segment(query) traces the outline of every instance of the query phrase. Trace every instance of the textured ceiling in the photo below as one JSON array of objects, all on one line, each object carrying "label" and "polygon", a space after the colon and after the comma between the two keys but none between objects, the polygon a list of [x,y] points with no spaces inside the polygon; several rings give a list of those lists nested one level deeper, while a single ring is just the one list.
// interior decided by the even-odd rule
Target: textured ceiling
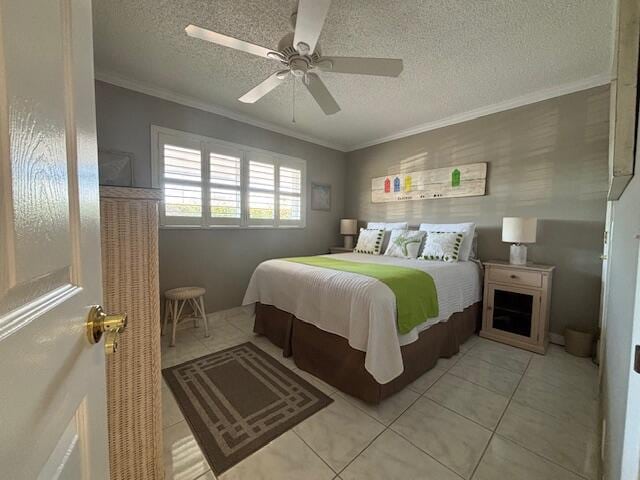
[{"label": "textured ceiling", "polygon": [[187,37],[183,27],[192,23],[274,49],[280,38],[291,30],[289,18],[298,2],[290,0],[93,0],[96,72],[99,78],[116,78],[174,93],[201,103],[217,106],[243,116],[348,149],[425,124],[539,92],[595,82],[609,74],[611,61],[613,0],[333,0],[320,40],[323,55],[392,57],[404,59],[404,70],[399,78],[389,78],[321,73],[323,79],[343,110],[332,116],[325,116],[302,85],[296,85],[296,123],[292,125],[292,79],[253,105],[242,104],[236,99],[279,68],[279,63]]}]

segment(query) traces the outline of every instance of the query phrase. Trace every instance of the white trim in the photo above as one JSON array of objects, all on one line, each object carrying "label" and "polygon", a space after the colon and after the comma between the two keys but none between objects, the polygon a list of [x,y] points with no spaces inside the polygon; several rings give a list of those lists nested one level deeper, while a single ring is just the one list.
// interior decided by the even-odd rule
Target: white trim
[{"label": "white trim", "polygon": [[204,102],[190,96],[180,94],[167,89],[146,84],[133,80],[127,79],[117,74],[101,71],[95,71],[95,79],[107,83],[141,93],[159,98],[193,108],[205,111],[260,128],[332,149],[344,152],[348,151],[346,146],[330,142],[283,127],[270,122],[261,121],[252,118],[246,115],[237,113],[209,102]]},{"label": "white trim", "polygon": [[[241,156],[241,173],[242,179],[240,189],[242,198],[241,203],[242,217],[237,221],[228,222],[223,219],[218,223],[210,223],[221,219],[214,219],[204,210],[208,209],[208,196],[203,195],[203,215],[199,217],[197,222],[192,222],[192,217],[165,217],[163,201],[160,206],[161,229],[237,229],[306,228],[307,204],[306,200],[307,190],[306,160],[279,153],[226,141],[210,137],[158,126],[152,124],[150,128],[150,139],[152,147],[151,163],[152,167],[152,183],[162,188],[160,144],[163,138],[174,137],[178,144],[189,145],[195,149],[197,144],[202,152],[208,152],[213,148],[217,147],[235,152]],[[248,218],[248,200],[249,186],[248,182],[249,162],[253,156],[258,156],[257,161],[262,161],[273,165],[275,174],[274,193],[274,208],[275,218],[271,220],[252,220]],[[301,217],[299,221],[289,220],[280,220],[278,204],[279,196],[279,185],[278,178],[280,165],[301,169],[301,176],[300,209]],[[203,191],[208,188],[208,160],[202,159],[203,170],[201,187]],[[168,218],[172,223],[166,223]]]},{"label": "white trim", "polygon": [[330,142],[311,136],[268,122],[256,120],[246,115],[236,113],[228,109],[162,88],[127,79],[119,75],[102,71],[96,71],[95,76],[97,80],[176,103],[216,114],[237,121],[343,152],[349,152],[417,134],[460,123],[488,115],[524,106],[568,94],[608,84],[611,80],[611,73],[601,74],[584,79],[537,91],[507,100],[464,112],[458,113],[442,119],[422,124],[362,143],[351,145],[343,145]]},{"label": "white trim", "polygon": [[429,122],[363,143],[347,146],[349,152],[398,139],[475,119],[484,116],[524,106],[568,94],[604,85],[610,83],[611,74],[601,74],[581,80],[533,92],[528,94],[447,117],[436,121]]},{"label": "white trim", "polygon": [[565,339],[563,335],[557,333],[551,332],[549,334],[549,339],[550,343],[557,345],[564,346],[565,344]]}]

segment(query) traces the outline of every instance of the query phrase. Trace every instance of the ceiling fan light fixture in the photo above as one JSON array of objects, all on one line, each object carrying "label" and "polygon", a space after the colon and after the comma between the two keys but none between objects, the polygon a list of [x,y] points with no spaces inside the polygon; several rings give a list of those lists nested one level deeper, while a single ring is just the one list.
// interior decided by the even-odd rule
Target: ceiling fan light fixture
[{"label": "ceiling fan light fixture", "polygon": [[296,46],[296,50],[302,55],[307,55],[309,54],[311,50],[309,45],[304,42],[299,42]]}]

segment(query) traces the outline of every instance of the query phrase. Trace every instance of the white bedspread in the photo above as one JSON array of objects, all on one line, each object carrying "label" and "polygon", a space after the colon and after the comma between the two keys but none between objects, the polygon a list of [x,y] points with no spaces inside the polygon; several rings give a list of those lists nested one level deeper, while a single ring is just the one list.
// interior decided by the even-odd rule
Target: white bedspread
[{"label": "white bedspread", "polygon": [[321,329],[347,338],[351,347],[365,352],[365,367],[379,384],[387,383],[403,372],[403,366],[400,347],[417,340],[419,332],[441,321],[446,321],[454,312],[460,312],[481,299],[481,269],[475,262],[452,263],[418,260],[407,260],[393,257],[352,253],[345,253],[331,256],[348,261],[387,264],[415,268],[429,273],[434,279],[438,294],[439,316],[429,320],[402,336],[397,332],[395,296],[390,288],[379,280],[362,275],[276,259],[263,262],[254,271],[243,301],[243,306],[259,302],[271,305],[293,314],[299,319],[312,324]]}]

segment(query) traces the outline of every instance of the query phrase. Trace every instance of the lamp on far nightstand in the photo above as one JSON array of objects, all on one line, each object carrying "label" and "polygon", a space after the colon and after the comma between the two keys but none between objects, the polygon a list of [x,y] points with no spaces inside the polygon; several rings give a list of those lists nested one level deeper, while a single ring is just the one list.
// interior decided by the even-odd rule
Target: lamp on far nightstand
[{"label": "lamp on far nightstand", "polygon": [[357,232],[357,219],[341,219],[340,224],[340,234],[344,235],[344,249],[353,249],[353,237]]},{"label": "lamp on far nightstand", "polygon": [[537,218],[533,217],[503,217],[502,241],[512,243],[510,250],[510,263],[516,265],[524,265],[527,261],[527,247],[523,243],[536,243],[537,223]]}]

